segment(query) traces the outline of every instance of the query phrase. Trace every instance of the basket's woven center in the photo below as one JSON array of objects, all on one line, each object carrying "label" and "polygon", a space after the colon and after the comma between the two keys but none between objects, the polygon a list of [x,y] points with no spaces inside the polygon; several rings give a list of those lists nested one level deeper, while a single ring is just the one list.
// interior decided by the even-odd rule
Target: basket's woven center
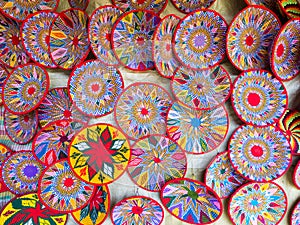
[{"label": "basket's woven center", "polygon": [[277,52],[276,53],[278,57],[281,57],[284,53],[284,48],[283,44],[280,44],[277,49]]},{"label": "basket's woven center", "polygon": [[254,106],[254,107],[259,105],[261,99],[259,95],[256,93],[251,93],[249,94],[247,99],[249,104],[252,106]]},{"label": "basket's woven center", "polygon": [[251,152],[254,157],[261,157],[263,155],[263,151],[262,147],[258,146],[254,146],[251,148]]}]

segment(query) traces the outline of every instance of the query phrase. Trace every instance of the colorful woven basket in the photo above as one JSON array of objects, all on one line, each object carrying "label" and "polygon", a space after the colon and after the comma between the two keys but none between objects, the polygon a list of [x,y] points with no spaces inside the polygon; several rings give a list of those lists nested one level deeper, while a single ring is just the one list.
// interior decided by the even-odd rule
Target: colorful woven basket
[{"label": "colorful woven basket", "polygon": [[[131,70],[136,71],[145,71],[150,70],[154,68],[154,64],[152,54],[152,48],[153,34],[156,28],[160,22],[160,17],[152,11],[144,10],[134,10],[123,14],[115,23],[112,30],[112,47],[115,55],[118,60],[122,65]],[[148,29],[144,29],[145,26]]]},{"label": "colorful woven basket", "polygon": [[13,154],[5,160],[2,166],[1,172],[1,176],[5,185],[8,189],[8,190],[17,195],[21,195],[38,191],[38,182],[45,167],[35,159],[30,151],[20,151]]},{"label": "colorful woven basket", "polygon": [[279,18],[270,10],[263,6],[249,6],[238,13],[232,21],[227,32],[226,47],[227,55],[232,64],[239,70],[258,69],[263,69],[269,67],[269,52],[273,41],[280,28],[281,24]]},{"label": "colorful woven basket", "polygon": [[297,0],[276,0],[282,12],[289,18],[295,18],[300,17],[300,2]]},{"label": "colorful woven basket", "polygon": [[72,169],[78,178],[86,182],[96,185],[102,185],[111,183],[120,177],[125,171],[128,165],[131,155],[129,140],[126,139],[125,134],[112,125],[103,123],[99,123],[87,127],[78,132],[77,133],[72,140],[69,147],[68,158]]},{"label": "colorful woven basket", "polygon": [[4,124],[4,116],[5,108],[2,106],[0,106],[0,146],[4,145],[6,146],[14,152],[25,151],[31,151],[32,149],[32,142],[30,142],[27,144],[21,145],[16,143],[12,141],[11,140],[6,133],[6,132]]},{"label": "colorful woven basket", "polygon": [[185,107],[179,103],[175,102],[171,107],[167,115],[167,132],[168,136],[172,139],[183,149],[188,153],[193,154],[204,154],[212,151],[218,147],[224,140],[226,136],[228,131],[229,123],[228,115],[227,111],[223,105],[219,107],[212,110],[195,110]]},{"label": "colorful woven basket", "polygon": [[282,130],[285,135],[286,135],[289,141],[293,155],[300,155],[300,112],[295,110],[292,110],[288,109],[285,113],[280,119],[276,125],[276,127],[277,127]]},{"label": "colorful woven basket", "polygon": [[167,112],[172,102],[171,97],[165,89],[158,85],[151,83],[142,82],[132,84],[127,87],[118,98],[114,111],[115,120],[118,125],[125,134],[131,139],[135,140],[147,135],[156,134],[166,134],[166,120]]},{"label": "colorful woven basket", "polygon": [[59,121],[54,121],[48,124],[40,130],[37,133],[33,141],[32,148],[32,152],[36,159],[45,166],[49,166],[59,160],[68,158],[68,151],[71,141],[77,132],[84,128],[87,124],[78,121],[62,120],[57,120]]},{"label": "colorful woven basket", "polygon": [[42,102],[46,96],[49,90],[50,82],[48,73],[45,69],[34,64],[27,64],[22,66],[19,66],[11,72],[7,78],[4,83],[2,97],[3,103],[5,108],[9,111],[14,114],[26,114],[36,109]]},{"label": "colorful woven basket", "polygon": [[68,90],[70,98],[73,102],[75,108],[85,115],[93,117],[99,117],[104,116],[112,112],[119,96],[122,93],[124,85],[122,75],[120,71],[114,67],[108,66],[103,65],[100,61],[96,60],[89,60],[77,66],[76,66],[69,77],[68,84]]},{"label": "colorful woven basket", "polygon": [[43,10],[55,11],[57,9],[59,2],[59,0],[45,0],[33,1],[13,0],[6,0],[4,1],[0,1],[0,8],[2,12],[6,14],[6,16],[10,17],[20,22],[26,19],[26,17],[36,12]]},{"label": "colorful woven basket", "polygon": [[197,71],[185,68],[186,67],[179,67],[175,72],[171,84],[171,89],[176,99],[187,107],[198,110],[207,110],[215,108],[219,106],[227,101],[231,94],[232,89],[232,85],[229,73],[221,66],[217,66],[212,68],[203,70],[197,70]]},{"label": "colorful woven basket", "polygon": [[294,78],[300,74],[300,54],[299,50],[300,46],[300,38],[299,34],[300,30],[300,18],[292,19],[287,22],[281,29],[275,39],[273,44],[271,56],[271,67],[274,74],[277,78],[283,81],[287,81]]},{"label": "colorful woven basket", "polygon": [[205,184],[210,187],[217,193],[219,197],[223,199],[228,197],[237,189],[243,184],[247,181],[240,175],[235,171],[230,162],[229,156],[229,152],[228,151],[224,151],[213,158],[213,159],[207,167],[206,169],[205,176]]},{"label": "colorful woven basket", "polygon": [[160,204],[155,200],[151,198],[143,196],[131,196],[133,197],[126,198],[122,200],[115,205],[111,211],[111,220],[114,225],[121,225],[126,224],[135,225],[148,224],[155,225],[159,225],[163,222],[164,216],[164,212]]},{"label": "colorful woven basket", "polygon": [[174,48],[174,52],[177,58],[182,65],[189,68],[194,69],[203,69],[212,67],[220,63],[224,59],[225,55],[225,43],[227,27],[227,24],[225,20],[220,14],[213,10],[204,9],[192,12],[183,18],[176,28],[173,38]]},{"label": "colorful woven basket", "polygon": [[89,202],[85,207],[80,210],[76,211],[75,211],[71,213],[76,222],[81,225],[85,225],[89,224],[94,225],[102,224],[108,216],[108,212],[110,208],[110,193],[108,187],[104,185],[96,186],[96,190]]},{"label": "colorful woven basket", "polygon": [[91,15],[88,27],[89,33],[89,38],[92,50],[94,54],[103,64],[111,66],[115,66],[119,64],[116,58],[112,48],[111,41],[112,28],[117,19],[122,15],[122,11],[115,7],[111,5],[106,5],[108,6],[103,6],[96,9]]},{"label": "colorful woven basket", "polygon": [[[31,58],[27,55],[25,50],[22,44],[22,38],[20,34],[20,24],[12,19],[9,18],[4,15],[0,12],[0,24],[5,24],[1,28],[0,50],[0,59],[1,63],[7,67],[11,68],[15,68],[19,65],[23,65],[29,62]],[[1,3],[4,2],[3,0]]]},{"label": "colorful woven basket", "polygon": [[49,48],[49,42],[50,38],[49,34],[51,25],[54,20],[59,14],[55,12],[43,11],[39,11],[27,17],[22,24],[21,31],[22,42],[24,49],[29,57],[36,63],[47,68],[56,68],[56,66],[53,62],[50,56]]},{"label": "colorful woven basket", "polygon": [[39,199],[46,208],[52,211],[60,213],[67,213],[77,211],[81,209],[87,205],[97,189],[94,185],[88,184],[77,177],[73,172],[67,160],[60,160],[48,167],[44,170],[41,177],[39,181],[38,196]]},{"label": "colorful woven basket", "polygon": [[62,88],[55,88],[51,89],[37,109],[38,113],[39,123],[42,128],[46,126],[48,124],[54,121],[63,120],[76,121],[80,121],[84,123],[88,123],[89,119],[89,118],[81,114],[75,107],[71,99],[68,94],[68,89],[64,87]]},{"label": "colorful woven basket", "polygon": [[29,143],[32,140],[36,133],[38,126],[38,115],[36,110],[24,115],[17,115],[13,114],[6,110],[4,113],[4,125],[6,133],[11,140],[16,143],[21,145]]},{"label": "colorful woven basket", "polygon": [[242,125],[235,130],[229,142],[229,155],[232,166],[237,172],[248,180],[260,182],[272,181],[284,175],[289,168],[292,162],[292,158],[290,146],[288,141],[284,134],[279,130],[271,126],[265,127],[256,127],[248,125]]},{"label": "colorful woven basket", "polygon": [[43,204],[39,199],[37,193],[33,193],[21,196],[12,199],[4,208],[0,215],[2,224],[46,224],[59,225],[63,225],[67,224],[68,218],[68,214],[58,213],[53,211],[45,208]]},{"label": "colorful woven basket", "polygon": [[173,141],[167,137],[163,135],[150,135],[140,139],[133,145],[131,150],[132,154],[128,166],[128,173],[131,179],[139,186],[149,191],[157,192],[161,190],[162,186],[168,181],[173,179],[178,178],[184,177],[187,169],[187,159],[185,154],[183,150]]},{"label": "colorful woven basket", "polygon": [[202,183],[198,181],[185,178],[181,178],[179,179],[175,179],[168,182],[164,186],[161,191],[160,196],[162,203],[168,212],[170,213],[178,219],[189,224],[197,224],[201,225],[208,224],[215,222],[219,219],[222,214],[223,210],[222,202],[218,195],[209,187]]},{"label": "colorful woven basket", "polygon": [[176,69],[177,69],[180,64],[176,58],[173,51],[172,44],[172,39],[176,28],[181,19],[177,16],[172,14],[163,18],[160,23],[157,27],[154,33],[152,49],[153,59],[155,67],[158,73],[163,77],[168,78],[172,78]]},{"label": "colorful woven basket", "polygon": [[288,96],[287,92],[283,83],[275,77],[269,72],[265,70],[249,70],[240,74],[236,79],[233,86],[233,91],[231,97],[232,105],[234,110],[236,114],[241,120],[247,124],[258,126],[267,126],[276,123],[284,114],[286,110],[288,103]]},{"label": "colorful woven basket", "polygon": [[286,213],[288,201],[285,191],[278,184],[270,182],[271,183],[264,183],[250,182],[241,187],[231,196],[228,208],[228,212],[231,220],[233,224],[240,225],[259,224],[272,225],[279,224],[282,219]]},{"label": "colorful woven basket", "polygon": [[89,17],[86,12],[79,9],[69,9],[59,13],[58,17],[55,18],[52,24],[50,29],[50,33],[49,48],[51,57],[54,63],[60,68],[66,70],[71,70],[77,65],[84,61],[88,54],[90,45],[88,38],[88,19]]}]

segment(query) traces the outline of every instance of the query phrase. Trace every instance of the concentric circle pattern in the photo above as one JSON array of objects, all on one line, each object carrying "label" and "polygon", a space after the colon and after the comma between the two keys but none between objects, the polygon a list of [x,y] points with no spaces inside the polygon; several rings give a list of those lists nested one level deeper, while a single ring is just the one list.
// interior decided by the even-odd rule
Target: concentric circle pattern
[{"label": "concentric circle pattern", "polygon": [[97,58],[99,60],[104,64],[113,66],[119,64],[116,58],[112,49],[111,42],[111,36],[112,28],[117,19],[121,16],[122,12],[118,8],[111,6],[104,6],[96,9],[93,13],[90,19],[89,24],[89,39],[91,43],[91,47],[94,54]]},{"label": "concentric circle pattern", "polygon": [[189,13],[195,10],[197,10],[203,8],[208,8],[216,1],[214,0],[193,0],[189,1],[185,0],[171,0],[174,6],[180,11],[184,13]]},{"label": "concentric circle pattern", "polygon": [[217,66],[210,69],[202,70],[197,71],[181,67],[175,72],[171,85],[172,90],[176,98],[183,104],[188,107],[199,110],[200,109],[208,109],[215,108],[226,101],[230,97],[231,91],[232,86],[230,77],[228,73],[222,66]]},{"label": "concentric circle pattern", "polygon": [[168,136],[176,142],[183,149],[188,153],[197,154],[203,154],[211,151],[217,148],[223,141],[226,135],[228,130],[229,122],[227,112],[224,106],[221,106],[212,110],[194,110],[187,108],[183,106],[178,103],[174,103],[170,109],[167,116],[167,130]]},{"label": "concentric circle pattern", "polygon": [[18,21],[22,21],[29,15],[42,10],[48,10],[53,11],[57,8],[59,1],[60,0],[29,0],[31,1],[25,0],[1,0],[0,3],[0,7],[5,14],[17,20]]},{"label": "concentric circle pattern", "polygon": [[4,124],[6,133],[12,141],[17,143],[20,144],[25,144],[31,141],[35,134],[38,127],[38,120],[37,111],[33,111],[27,114],[23,115],[17,115],[13,114],[8,111],[5,111],[4,116]]},{"label": "concentric circle pattern", "polygon": [[45,126],[53,121],[63,120],[76,121],[80,121],[84,123],[87,123],[89,119],[85,116],[80,113],[75,107],[72,101],[68,95],[68,89],[66,88],[54,88],[49,91],[49,92],[38,108],[38,113],[39,123],[41,127],[45,127]]},{"label": "concentric circle pattern", "polygon": [[149,70],[154,68],[154,63],[152,59],[152,48],[153,34],[156,28],[160,22],[160,17],[151,11],[136,10],[124,14],[115,22],[112,33],[112,44],[114,52],[119,62],[127,68],[136,71],[144,71]]},{"label": "concentric circle pattern", "polygon": [[248,124],[259,126],[264,126],[273,124],[277,122],[283,115],[286,110],[288,103],[286,90],[284,84],[282,83],[270,73],[264,70],[252,70],[241,73],[240,75],[235,81],[231,98],[233,107],[236,113],[242,121]]},{"label": "concentric circle pattern", "polygon": [[23,22],[21,34],[22,34],[22,40],[24,48],[31,59],[37,63],[41,64],[43,66],[50,68],[57,68],[50,57],[50,54],[48,46],[49,44],[49,38],[50,27],[53,21],[58,15],[57,13],[53,12],[45,11],[41,11],[43,12],[38,12],[26,18],[27,19]]},{"label": "concentric circle pattern", "polygon": [[300,224],[300,200],[295,206],[292,212],[290,220],[290,225],[296,225]]},{"label": "concentric circle pattern", "polygon": [[287,171],[290,166],[292,157],[289,142],[282,132],[271,126],[267,127],[256,127],[248,125],[244,125],[239,127],[232,136],[229,143],[229,154],[232,165],[236,171],[249,180],[263,182],[274,180],[280,177]]},{"label": "concentric circle pattern", "polygon": [[274,183],[261,183],[251,182],[243,186],[232,195],[228,209],[229,214],[232,222],[237,225],[262,224],[268,225],[272,225],[279,224],[286,212],[287,204],[287,197],[283,189],[278,185]]},{"label": "concentric circle pattern", "polygon": [[226,198],[230,196],[235,190],[239,188],[242,184],[246,182],[246,180],[235,171],[230,162],[228,151],[226,151],[217,155],[210,163],[206,169],[205,178],[205,184],[210,187],[217,193],[220,198]]},{"label": "concentric circle pattern", "polygon": [[40,178],[42,172],[44,168],[44,166],[38,162],[36,160],[32,155],[31,151],[22,151],[13,154],[4,162],[2,167],[1,174],[4,182],[8,189],[12,192],[18,195],[26,194],[27,193],[34,192],[38,190],[38,182]]},{"label": "concentric circle pattern", "polygon": [[124,199],[117,203],[112,210],[111,215],[111,219],[114,225],[120,225],[124,224],[137,225],[143,224],[160,225],[162,222],[164,217],[164,213],[162,208],[158,202],[153,199],[147,197],[141,196],[135,196],[128,198]]},{"label": "concentric circle pattern", "polygon": [[280,28],[281,24],[279,20],[273,12],[264,7],[260,6],[250,6],[239,12],[239,14],[235,17],[230,26],[227,35],[227,40],[226,47],[228,56],[233,65],[237,68],[241,70],[256,69],[260,69],[265,68],[269,66],[269,51],[274,38],[278,32]]},{"label": "concentric circle pattern", "polygon": [[203,69],[207,68],[212,67],[221,62],[225,56],[225,42],[227,27],[226,21],[222,18],[220,14],[215,11],[211,10],[198,10],[191,13],[184,17],[177,27],[173,38],[174,46],[174,50],[175,54],[180,62],[185,66],[192,69]]},{"label": "concentric circle pattern", "polygon": [[153,58],[157,72],[162,76],[168,78],[172,78],[173,75],[176,69],[178,68],[179,64],[173,52],[172,43],[172,38],[174,34],[176,28],[181,19],[177,16],[172,14],[163,18],[158,26],[155,31],[153,41]]},{"label": "concentric circle pattern", "polygon": [[84,60],[89,52],[88,30],[87,25],[89,16],[83,11],[78,9],[70,9],[60,13],[58,17],[55,18],[52,24],[50,31],[50,40],[49,44],[51,57],[54,63],[60,68],[64,69],[69,70]]},{"label": "concentric circle pattern", "polygon": [[210,188],[204,184],[198,181],[185,178],[181,178],[172,180],[165,184],[161,191],[160,196],[162,203],[169,212],[178,219],[189,224],[196,224],[200,225],[209,224],[215,222],[219,219],[222,214],[223,210],[222,201],[214,191]]},{"label": "concentric circle pattern", "polygon": [[168,181],[172,179],[184,177],[187,167],[187,160],[185,154],[179,146],[174,142],[170,139],[162,135],[151,135],[141,139],[134,144],[131,150],[132,154],[128,167],[128,172],[133,181],[138,185],[143,188],[150,191],[160,191],[163,185]]},{"label": "concentric circle pattern", "polygon": [[137,139],[151,134],[165,134],[166,130],[166,126],[165,125],[167,112],[171,104],[171,98],[166,90],[159,86],[154,84],[148,83],[136,83],[127,87],[123,92],[119,98],[116,105],[115,110],[115,119],[118,125],[123,131],[127,136],[133,139]]},{"label": "concentric circle pattern", "polygon": [[284,81],[293,79],[300,74],[300,54],[299,50],[300,46],[300,18],[299,18],[288,21],[280,31],[275,40],[273,45],[271,59],[271,64],[273,73],[280,79]]},{"label": "concentric circle pattern", "polygon": [[300,113],[299,111],[291,110],[288,109],[285,113],[280,119],[276,125],[276,126],[282,130],[287,137],[289,141],[291,148],[293,154],[298,155],[300,154]]},{"label": "concentric circle pattern", "polygon": [[76,211],[81,209],[88,204],[94,193],[95,186],[86,183],[77,177],[72,171],[69,164],[66,160],[61,160],[50,166],[45,170],[39,182],[39,186],[38,195],[41,202],[49,209],[59,212],[64,213]]},{"label": "concentric circle pattern", "polygon": [[14,114],[26,114],[32,111],[38,107],[41,103],[47,94],[50,85],[49,78],[47,71],[41,67],[33,64],[28,64],[26,65],[17,67],[15,70],[13,70],[5,81],[3,89],[3,101],[5,108]]},{"label": "concentric circle pattern", "polygon": [[29,194],[18,197],[15,198],[6,205],[0,215],[1,219],[1,224],[15,224],[14,221],[20,224],[43,224],[62,225],[66,225],[68,218],[67,214],[58,213],[48,209],[42,204],[38,197],[36,193]]},{"label": "concentric circle pattern", "polygon": [[112,0],[113,4],[117,6],[121,10],[124,12],[125,12],[133,10],[150,10],[158,14],[162,12],[165,8],[168,2],[168,0]]},{"label": "concentric circle pattern", "polygon": [[104,222],[108,215],[108,211],[110,208],[110,193],[108,187],[104,185],[96,186],[96,190],[94,194],[87,205],[83,208],[80,210],[72,212],[73,217],[79,224],[84,225],[90,224],[92,225],[101,224]]},{"label": "concentric circle pattern", "polygon": [[90,60],[92,61],[87,61],[81,65],[75,68],[69,78],[68,87],[69,85],[69,93],[74,105],[77,109],[83,113],[88,116],[97,117],[103,116],[113,111],[116,102],[118,97],[123,90],[123,79],[120,71],[113,67],[104,66],[100,61]]},{"label": "concentric circle pattern", "polygon": [[[1,13],[0,14],[1,33],[0,38],[0,61],[6,66],[11,68],[15,68],[16,66],[25,64],[29,62],[30,58],[26,53],[25,49],[23,48],[21,40],[22,40],[20,33],[20,24],[12,19],[8,18]],[[5,1],[1,0],[0,3],[1,6],[1,2]]]},{"label": "concentric circle pattern", "polygon": [[36,135],[33,141],[32,148],[33,155],[44,165],[48,166],[52,164],[61,159],[64,159],[68,157],[68,152],[69,146],[75,134],[85,127],[86,124],[76,121],[61,120],[55,121],[50,123],[39,131]]},{"label": "concentric circle pattern", "polygon": [[70,145],[68,157],[72,169],[78,177],[87,182],[97,185],[101,185],[111,183],[120,177],[126,171],[131,154],[130,145],[124,134],[112,125],[103,123],[99,124],[95,124],[85,128],[75,135]]}]

